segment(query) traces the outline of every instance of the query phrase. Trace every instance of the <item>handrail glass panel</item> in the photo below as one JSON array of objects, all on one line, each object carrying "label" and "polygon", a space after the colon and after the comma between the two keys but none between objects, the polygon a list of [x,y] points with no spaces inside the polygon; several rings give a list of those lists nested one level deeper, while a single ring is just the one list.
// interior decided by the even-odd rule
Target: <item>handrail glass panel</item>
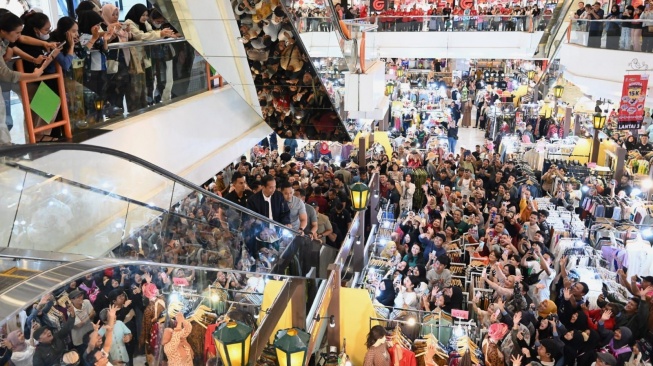
[{"label": "handrail glass panel", "polygon": [[[188,42],[182,38],[153,41],[138,41],[110,44],[103,57],[99,57],[100,51],[94,50],[86,54],[75,54],[67,68],[63,66],[65,89],[74,140],[83,140],[96,135],[85,130],[102,128],[110,124],[142,113],[157,107],[175,102],[208,90],[206,61],[198,54]],[[11,133],[13,143],[24,143],[24,110],[19,90],[3,89],[3,96],[7,104],[7,116],[13,126]],[[61,130],[54,128],[46,137],[38,136],[37,141],[49,141],[56,138],[61,138]],[[35,127],[47,123],[36,116]],[[105,60],[98,64],[95,60]],[[58,92],[55,87],[51,86],[52,90]]]},{"label": "handrail glass panel", "polygon": [[[288,297],[276,298],[283,286],[296,282],[305,289],[318,288],[324,280],[309,279],[276,275],[256,274],[238,271],[175,265],[160,266],[156,263],[141,261],[119,261],[110,260],[88,260],[64,264],[49,269],[47,273],[37,274],[19,285],[0,291],[0,313],[2,321],[0,327],[5,330],[7,321],[13,322],[20,311],[25,310],[28,316],[29,324],[23,320],[25,335],[29,339],[32,320],[39,326],[48,326],[47,316],[36,315],[41,310],[60,314],[66,307],[71,286],[82,291],[84,298],[91,303],[95,316],[91,321],[95,323],[99,321],[103,310],[109,306],[107,294],[113,299],[111,291],[115,288],[125,299],[118,298],[114,303],[121,308],[119,318],[132,334],[131,341],[126,346],[127,355],[112,351],[109,356],[114,364],[118,362],[117,355],[124,356],[131,361],[136,357],[135,347],[129,345],[156,343],[157,347],[145,347],[146,361],[152,366],[165,364],[165,357],[172,358],[171,351],[176,352],[178,348],[166,349],[163,345],[163,336],[166,328],[174,328],[177,315],[183,316],[184,324],[179,327],[192,327],[194,335],[199,331],[202,335],[187,337],[193,356],[190,361],[196,364],[216,361],[215,344],[212,338],[204,336],[208,327],[217,323],[221,324],[227,318],[239,321],[252,328],[253,335],[266,319],[268,310],[272,307],[288,308],[288,312],[306,313],[316,297],[309,297],[300,303],[290,301]],[[272,328],[286,329],[294,325],[285,313]],[[110,280],[106,288],[103,279],[108,273],[113,273],[115,282]],[[251,355],[262,355],[262,349],[252,350]],[[15,329],[16,324],[21,324],[20,319],[10,328]],[[139,315],[129,316],[132,311]],[[148,318],[141,314],[152,314]],[[36,305],[41,299],[42,305]]]},{"label": "handrail glass panel", "polygon": [[458,15],[454,16],[434,15],[406,16],[396,16],[382,15],[363,18],[347,21],[349,23],[372,24],[378,25],[377,32],[418,32],[425,31],[468,32],[489,31],[512,32],[533,32],[541,29],[542,25],[541,22],[547,22],[550,17],[546,18],[542,15],[536,17],[530,16],[500,15],[484,15],[466,16]]},{"label": "handrail glass panel", "polygon": [[0,229],[0,246],[23,249],[35,249],[100,257],[108,254],[119,257],[142,258],[167,263],[186,264],[272,273],[283,273],[290,267],[293,273],[306,274],[309,264],[301,258],[311,245],[301,245],[297,232],[232,203],[185,180],[128,154],[89,145],[59,144],[53,145],[20,146],[0,150],[0,181],[7,194],[3,194],[0,218],[3,225]]},{"label": "handrail glass panel", "polygon": [[575,19],[571,21],[571,26],[568,30],[568,43],[591,48],[597,48],[622,51],[641,52],[653,52],[653,42],[647,37],[642,37],[642,27],[653,26],[653,22],[649,22],[645,20],[628,20],[614,19],[592,20]]}]

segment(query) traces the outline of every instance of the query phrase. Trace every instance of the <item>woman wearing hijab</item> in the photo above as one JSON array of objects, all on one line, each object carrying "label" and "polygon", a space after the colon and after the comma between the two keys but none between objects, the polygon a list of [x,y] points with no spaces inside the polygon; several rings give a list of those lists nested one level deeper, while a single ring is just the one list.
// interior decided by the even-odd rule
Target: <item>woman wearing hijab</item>
[{"label": "woman wearing hijab", "polygon": [[557,308],[556,304],[552,300],[546,299],[544,301],[540,302],[540,303],[537,308],[539,318],[545,318],[549,316],[551,314],[557,314]]},{"label": "woman wearing hijab", "polygon": [[389,307],[393,306],[396,295],[392,279],[383,279],[379,284],[377,289],[377,293],[376,300],[384,306]]},{"label": "woman wearing hijab", "polygon": [[586,315],[582,309],[578,309],[572,313],[570,320],[565,324],[567,330],[575,330],[584,331],[589,329],[588,320]]},{"label": "woman wearing hijab", "polygon": [[[131,47],[131,57],[130,68],[132,80],[131,84],[132,88],[127,99],[128,110],[133,111],[144,108],[154,101],[146,99],[146,92],[148,87],[154,83],[151,67],[151,60],[146,56],[145,47]],[[176,33],[171,29],[167,28],[159,30],[153,30],[148,20],[149,15],[148,10],[144,4],[135,4],[125,16],[125,26],[134,41],[146,41],[157,40],[168,37],[174,37]]]},{"label": "woman wearing hijab", "polygon": [[8,334],[4,344],[6,348],[12,351],[11,361],[14,366],[31,366],[33,355],[35,350],[34,341],[33,339],[26,341],[23,333],[19,330],[15,330]]},{"label": "woman wearing hijab", "polygon": [[[109,118],[121,115],[123,111],[122,108],[126,92],[129,90],[130,80],[129,69],[130,55],[127,47],[120,49],[113,49],[107,52],[107,72],[108,84],[107,86],[109,107],[107,105],[107,113]],[[124,43],[129,41],[129,33],[119,22],[119,10],[113,3],[107,3],[102,8],[101,14],[106,24],[115,28],[116,30],[113,38],[109,40],[109,43]]]},{"label": "woman wearing hijab", "polygon": [[[101,101],[103,105],[106,99],[107,58],[108,42],[113,37],[114,27],[109,27],[107,30],[102,27],[104,20],[96,11],[82,11],[78,17],[79,37],[81,45],[85,47],[88,55],[86,58],[86,64],[84,68],[84,86],[95,93],[94,99],[86,100],[86,107],[88,116],[94,118],[98,112],[95,110],[95,102]],[[96,117],[100,119],[99,123],[102,121],[101,115]],[[94,50],[97,52],[90,52]]]},{"label": "woman wearing hijab", "polygon": [[618,21],[621,17],[621,14],[619,10],[619,6],[615,4],[616,5],[612,5],[610,12],[605,19],[612,20],[611,22],[606,22],[606,48],[609,49],[615,50],[619,48],[619,40],[621,36],[621,27]]},{"label": "woman wearing hijab", "polygon": [[485,366],[503,366],[504,364],[503,355],[498,345],[503,339],[508,332],[508,326],[503,323],[493,323],[489,328],[487,337],[483,340],[482,347],[483,353],[485,357]]},{"label": "woman wearing hijab", "polygon": [[614,332],[606,331],[612,333],[612,336],[610,340],[607,345],[607,349],[609,353],[613,355],[617,360],[617,366],[624,366],[625,362],[629,360],[632,353],[632,349],[630,348],[629,343],[632,337],[632,333],[630,329],[626,327],[622,326],[615,330]]}]

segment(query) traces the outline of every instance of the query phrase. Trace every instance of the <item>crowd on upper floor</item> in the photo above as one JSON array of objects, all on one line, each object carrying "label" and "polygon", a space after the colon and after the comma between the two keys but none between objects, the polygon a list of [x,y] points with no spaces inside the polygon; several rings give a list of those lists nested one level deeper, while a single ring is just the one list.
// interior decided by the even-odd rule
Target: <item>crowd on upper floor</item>
[{"label": "crowd on upper floor", "polygon": [[[75,10],[76,18],[64,16],[58,19],[51,19],[37,8],[31,10],[19,16],[4,10],[0,22],[0,36],[3,42],[1,71],[3,69],[2,87],[4,109],[1,114],[2,143],[10,143],[8,131],[13,125],[9,100],[12,89],[19,94],[16,83],[19,74],[14,56],[18,56],[22,62],[23,73],[32,74],[31,78],[56,72],[53,61],[60,66],[66,77],[66,87],[71,119],[76,126],[80,127],[141,109],[158,102],[170,100],[173,95],[173,81],[189,77],[195,52],[185,43],[124,47],[108,47],[113,44],[136,41],[147,41],[180,37],[177,32],[156,9],[150,9],[142,4],[135,4],[126,14],[124,19],[120,20],[119,9],[112,3],[101,4],[96,0],[86,0],[79,3]],[[49,134],[37,136],[45,142],[62,136],[62,128],[55,128]],[[46,84],[56,93],[59,91],[56,80],[46,80]],[[28,95],[31,99],[36,92],[38,84],[28,84]],[[34,113],[34,126],[40,126],[53,121],[44,121]],[[178,85],[177,93],[183,93],[184,87]],[[172,59],[178,60],[176,69],[172,65]],[[78,92],[79,86],[87,92]],[[56,121],[62,119],[60,111]]]}]

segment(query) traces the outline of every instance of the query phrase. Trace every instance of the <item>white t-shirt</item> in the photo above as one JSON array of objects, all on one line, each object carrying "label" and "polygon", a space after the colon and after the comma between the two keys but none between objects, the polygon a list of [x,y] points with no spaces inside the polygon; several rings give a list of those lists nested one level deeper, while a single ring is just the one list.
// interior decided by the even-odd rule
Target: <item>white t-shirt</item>
[{"label": "white t-shirt", "polygon": [[83,335],[93,330],[93,326],[92,321],[88,321],[90,316],[93,311],[92,305],[89,300],[85,299],[82,304],[81,309],[75,309],[76,316],[75,319],[75,326],[85,321],[87,321],[85,325],[80,328],[72,328],[71,334],[73,345],[78,346],[83,343]]},{"label": "white t-shirt", "polygon": [[35,348],[28,343],[26,349],[20,352],[13,352],[11,358],[11,362],[16,366],[32,366],[32,361]]},{"label": "white t-shirt", "polygon": [[554,278],[555,278],[556,274],[555,270],[551,268],[549,270],[551,274],[547,274],[546,271],[542,271],[539,261],[526,261],[527,267],[531,269],[531,274],[541,272],[539,275],[539,284],[543,284],[545,286],[544,289],[540,289],[536,294],[535,286],[531,286],[529,291],[537,297],[539,303],[543,301],[543,300],[550,299],[550,287]]}]

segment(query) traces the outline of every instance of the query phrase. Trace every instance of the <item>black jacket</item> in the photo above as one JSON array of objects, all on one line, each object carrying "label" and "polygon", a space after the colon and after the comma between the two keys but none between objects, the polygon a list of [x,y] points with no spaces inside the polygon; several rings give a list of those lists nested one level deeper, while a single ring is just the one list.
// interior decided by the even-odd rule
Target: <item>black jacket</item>
[{"label": "black jacket", "polygon": [[[280,192],[275,191],[271,198],[273,220],[284,225],[290,224],[290,210],[287,203]],[[265,217],[269,217],[269,205],[264,199],[262,191],[250,196],[247,202],[247,207],[253,211],[258,213]]]},{"label": "black jacket", "polygon": [[50,366],[59,365],[61,358],[67,349],[66,340],[68,336],[73,328],[75,320],[75,316],[70,316],[58,332],[53,332],[53,339],[52,343],[46,345],[44,344],[39,344],[36,348],[33,357],[33,366]]}]

